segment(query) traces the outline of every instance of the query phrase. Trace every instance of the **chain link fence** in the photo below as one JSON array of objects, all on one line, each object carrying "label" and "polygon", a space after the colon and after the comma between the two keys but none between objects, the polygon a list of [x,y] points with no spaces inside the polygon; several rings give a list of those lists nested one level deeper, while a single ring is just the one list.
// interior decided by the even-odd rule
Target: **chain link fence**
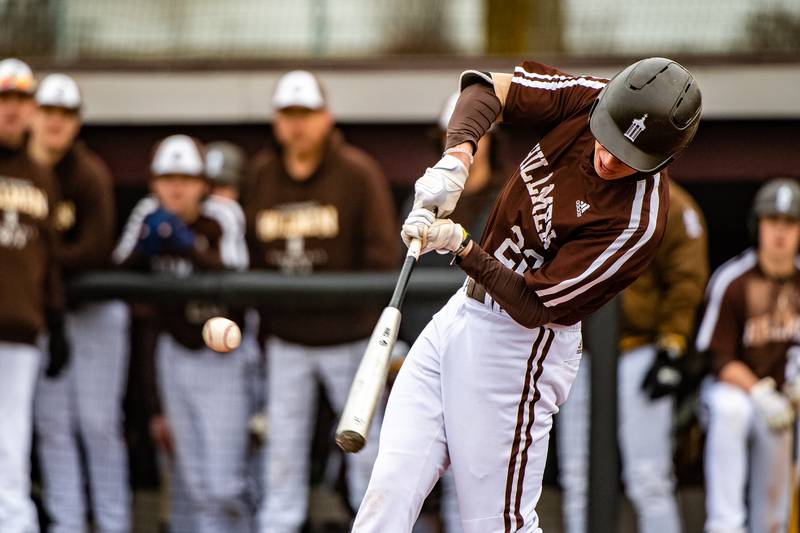
[{"label": "chain link fence", "polygon": [[795,0],[677,0],[667,3],[654,0],[299,0],[289,1],[255,0],[0,0],[0,54],[21,56],[40,64],[66,66],[94,63],[161,61],[171,63],[195,61],[266,60],[306,58],[354,59],[417,56],[473,56],[555,54],[583,57],[639,56],[648,54],[759,57],[800,58],[800,3]]}]

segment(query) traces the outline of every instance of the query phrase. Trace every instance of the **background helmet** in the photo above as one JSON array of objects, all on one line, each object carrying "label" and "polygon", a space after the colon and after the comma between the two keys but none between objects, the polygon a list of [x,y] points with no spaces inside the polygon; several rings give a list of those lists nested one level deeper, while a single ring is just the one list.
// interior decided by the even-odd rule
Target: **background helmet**
[{"label": "background helmet", "polygon": [[656,57],[645,59],[631,65],[612,78],[599,94],[590,113],[590,128],[593,135],[610,153],[629,166],[640,172],[654,173],[664,168],[684,149],[689,145],[697,130],[701,109],[701,95],[699,87],[693,77],[683,66],[669,59]]}]

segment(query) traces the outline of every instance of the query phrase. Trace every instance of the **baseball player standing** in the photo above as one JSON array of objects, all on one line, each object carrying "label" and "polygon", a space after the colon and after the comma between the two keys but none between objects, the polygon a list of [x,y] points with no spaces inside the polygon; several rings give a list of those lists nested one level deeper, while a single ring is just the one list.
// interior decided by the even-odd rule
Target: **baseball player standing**
[{"label": "baseball player standing", "polygon": [[[778,179],[766,183],[755,196],[750,220],[756,245],[719,267],[712,276],[706,295],[706,307],[696,342],[699,351],[708,352],[714,375],[701,386],[701,400],[707,419],[707,436],[705,452],[706,516],[705,531],[709,533],[781,532],[786,530],[789,509],[792,451],[792,429],[800,399],[800,276],[796,261],[800,245],[800,187],[794,180]],[[749,498],[745,489],[749,484]]]},{"label": "baseball player standing", "polygon": [[[128,358],[127,306],[120,300],[82,305],[68,311],[65,322],[73,356],[70,364],[58,378],[41,375],[37,388],[35,410],[38,452],[42,467],[45,506],[51,522],[50,529],[54,533],[84,530],[87,511],[86,485],[91,492],[92,514],[99,532],[127,532],[131,528],[127,454],[122,434],[122,399],[126,382]],[[65,276],[110,265],[115,215],[112,179],[106,165],[77,138],[80,127],[81,94],[75,80],[63,74],[51,74],[43,79],[36,94],[37,109],[34,115],[27,149],[30,158],[54,173],[61,193],[55,214],[56,226],[61,236],[58,258]],[[81,446],[85,454],[88,480],[82,469]]]},{"label": "baseball player standing", "polygon": [[[610,81],[574,75],[534,62],[522,62],[512,75],[469,71],[461,75],[461,95],[448,127],[448,139],[444,157],[417,181],[415,207],[402,226],[404,240],[421,239],[424,252],[455,253],[455,260],[469,276],[467,282],[433,318],[411,349],[391,393],[381,434],[380,449],[367,493],[354,523],[354,532],[410,532],[426,494],[449,464],[453,472],[465,532],[541,531],[535,508],[540,495],[552,417],[566,399],[581,360],[580,320],[601,306],[639,276],[655,255],[666,225],[669,183],[660,173],[691,141],[699,122],[701,96],[696,81],[681,65],[664,58],[649,58],[629,66]],[[478,140],[500,116],[506,122],[529,126],[545,133],[502,189],[478,246],[462,226],[444,218],[455,208]]]},{"label": "baseball player standing", "polygon": [[[207,319],[228,314],[225,307],[204,302],[192,301],[185,304],[162,304],[156,312],[161,332],[156,349],[158,390],[165,413],[156,413],[151,422],[153,437],[170,460],[170,531],[185,533],[248,533],[252,527],[252,513],[247,501],[246,466],[249,406],[245,357],[237,350],[225,355],[216,354],[204,345],[200,330]],[[142,199],[130,216],[113,256],[116,262],[126,266],[183,276],[196,272],[247,268],[247,257],[235,202],[228,200],[220,201],[209,195],[202,149],[197,141],[184,135],[166,137],[157,147],[151,165],[153,195]]]},{"label": "baseball player standing", "polygon": [[0,308],[0,440],[0,524],[4,533],[29,533],[38,531],[38,521],[35,507],[30,499],[30,454],[33,419],[33,403],[36,379],[42,361],[37,339],[47,326],[50,331],[50,357],[47,374],[56,377],[67,362],[68,350],[63,336],[59,282],[56,268],[56,236],[53,220],[53,208],[57,199],[52,175],[29,158],[25,150],[25,136],[35,105],[33,98],[36,83],[29,66],[16,59],[0,60],[0,293],[2,297]]},{"label": "baseball player standing", "polygon": [[[276,152],[258,154],[253,164],[245,207],[253,267],[299,274],[322,271],[348,271],[390,269],[396,264],[397,252],[394,211],[387,183],[374,159],[347,143],[336,129],[319,81],[309,72],[293,71],[280,78],[272,99],[276,111],[273,128],[279,147]],[[377,310],[347,311],[262,314],[261,337],[268,338],[265,349],[268,363],[267,411],[271,434],[281,436],[270,441],[267,451],[266,500],[259,517],[261,531],[272,533],[298,533],[307,515],[310,451],[316,402],[317,379],[323,383],[333,408],[340,413],[377,316]],[[360,454],[347,456],[349,497],[353,508],[357,508],[366,489],[377,448],[377,431],[373,440]]]},{"label": "baseball player standing", "polygon": [[[637,514],[639,533],[679,533],[681,528],[674,488],[672,432],[674,396],[682,382],[681,362],[687,347],[687,341],[694,330],[694,319],[703,294],[708,275],[707,241],[704,221],[701,211],[688,193],[672,180],[669,192],[669,210],[664,237],[652,263],[635,282],[621,293],[621,331],[617,386],[619,419],[618,435],[625,488]],[[582,533],[586,531],[588,476],[589,470],[590,358],[584,358],[568,399],[561,408],[557,424],[560,479],[563,490],[563,516],[566,533]]]}]

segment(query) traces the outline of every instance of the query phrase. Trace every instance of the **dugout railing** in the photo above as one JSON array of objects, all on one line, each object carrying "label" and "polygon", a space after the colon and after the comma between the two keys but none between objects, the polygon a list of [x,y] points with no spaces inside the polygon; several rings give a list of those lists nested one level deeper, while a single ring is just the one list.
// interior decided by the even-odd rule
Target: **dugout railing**
[{"label": "dugout railing", "polygon": [[[327,273],[300,276],[256,271],[201,274],[184,277],[118,271],[92,272],[70,280],[66,288],[69,300],[75,302],[114,299],[155,304],[194,300],[203,300],[238,306],[254,306],[270,310],[331,310],[386,305],[395,287],[397,274],[391,272]],[[616,435],[617,403],[616,387],[617,373],[618,305],[616,299],[583,322],[585,352],[591,353],[591,399],[588,531],[595,533],[613,533],[617,531],[619,486],[619,476]],[[456,270],[420,268],[413,275],[408,288],[404,308],[419,303],[443,302],[464,283],[464,274]]]}]

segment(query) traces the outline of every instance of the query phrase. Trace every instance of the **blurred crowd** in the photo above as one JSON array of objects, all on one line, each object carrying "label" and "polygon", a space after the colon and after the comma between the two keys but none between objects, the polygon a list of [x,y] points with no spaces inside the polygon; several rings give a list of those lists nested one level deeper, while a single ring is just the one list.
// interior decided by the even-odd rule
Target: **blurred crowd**
[{"label": "blurred crowd", "polygon": [[[310,484],[320,404],[339,414],[380,309],[279,314],[203,301],[148,306],[115,300],[80,304],[64,298],[64,283],[87,271],[112,268],[185,276],[201,272],[255,269],[302,275],[316,272],[393,270],[401,260],[398,212],[379,164],[340,134],[319,78],[304,70],[281,76],[272,94],[274,147],[249,156],[226,139],[207,143],[183,134],[169,135],[152,148],[148,194],[139,200],[117,233],[113,176],[102,159],[80,140],[83,98],[74,78],[52,73],[38,81],[27,64],[17,59],[0,60],[0,371],[0,533],[83,532],[121,533],[133,530],[132,495],[122,404],[134,368],[168,503],[163,506],[162,526],[168,531],[194,533],[296,533],[308,526]],[[718,269],[709,284],[706,225],[700,207],[676,182],[671,182],[669,223],[659,254],[647,272],[622,295],[618,374],[619,438],[624,488],[636,511],[640,533],[676,533],[682,530],[673,469],[675,406],[692,401],[704,432],[707,532],[781,531],[789,517],[794,415],[800,403],[800,291],[800,277],[794,261],[800,241],[800,187],[790,178],[767,182],[754,201],[751,223],[753,246]],[[591,354],[584,353],[580,373],[556,423],[565,532],[587,532]],[[501,136],[493,129],[480,142],[462,198],[452,216],[478,239],[508,175],[497,154]],[[322,455],[328,457],[326,480],[340,489],[343,507],[353,513],[365,493],[379,443],[380,415],[362,453],[340,457],[333,450],[329,425],[322,430]],[[446,473],[417,531],[462,532],[453,481]],[[206,319],[225,315],[242,326],[243,342],[233,353],[219,354],[205,346],[200,332]],[[412,344],[437,308],[416,304],[403,313],[402,338]],[[441,144],[457,95],[444,103],[435,142]],[[31,456],[38,467],[39,510],[31,497]],[[422,267],[448,268],[451,257],[429,254]],[[138,344],[132,357],[129,327],[136,317]],[[399,370],[407,345],[400,342],[394,367]],[[410,196],[399,215],[412,210]]]}]

